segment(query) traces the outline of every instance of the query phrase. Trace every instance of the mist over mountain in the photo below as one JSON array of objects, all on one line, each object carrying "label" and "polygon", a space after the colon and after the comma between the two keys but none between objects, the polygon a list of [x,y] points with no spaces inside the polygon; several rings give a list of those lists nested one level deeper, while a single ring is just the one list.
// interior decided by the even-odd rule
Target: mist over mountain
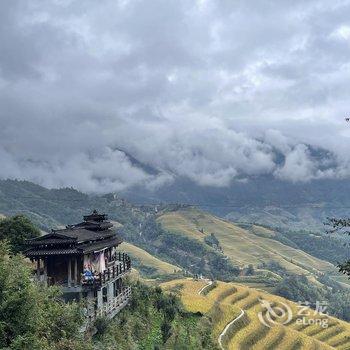
[{"label": "mist over mountain", "polygon": [[219,187],[201,186],[192,181],[185,178],[178,178],[172,182],[156,189],[150,189],[136,186],[121,192],[122,196],[136,203],[185,203],[195,205],[218,215],[235,221],[248,222],[254,222],[268,226],[295,229],[304,229],[325,231],[324,223],[327,217],[348,217],[350,209],[350,180],[324,179],[305,182],[293,182],[277,179],[270,175],[246,178],[241,181],[237,181],[226,187]]},{"label": "mist over mountain", "polygon": [[[247,1],[224,2],[210,1],[106,1],[102,3],[71,1],[48,2],[15,0],[1,3],[0,66],[0,178],[23,179],[51,188],[72,187],[88,193],[103,193],[125,191],[138,185],[161,190],[163,185],[177,187],[178,182],[193,182],[195,186],[229,188],[244,180],[263,176],[294,182],[303,182],[322,179],[348,179],[350,175],[350,130],[343,117],[349,113],[348,94],[349,21],[350,3],[317,1],[270,4],[263,6]],[[323,157],[316,156],[314,150],[322,150]]]},{"label": "mist over mountain", "polygon": [[[156,205],[162,203],[178,203],[194,205],[220,216],[237,222],[257,223],[271,227],[297,230],[302,229],[325,232],[325,228],[323,224],[328,217],[347,217],[350,209],[350,183],[349,179],[330,178],[310,179],[306,178],[295,181],[281,177],[275,173],[283,173],[289,161],[287,156],[275,149],[275,162],[277,169],[274,174],[251,175],[241,175],[225,184],[210,183],[206,185],[197,179],[184,175],[179,175],[174,172],[170,173],[138,159],[124,150],[116,149],[134,171],[144,175],[144,180],[121,188],[117,191],[110,192],[111,194],[123,197],[135,204],[147,204]],[[321,171],[325,172],[335,172],[336,164],[333,155],[324,149],[308,146],[309,157],[315,162],[319,162]],[[108,195],[104,174],[98,178],[94,178],[95,183],[100,184],[104,191]],[[291,168],[292,174],[299,169],[302,165]],[[111,168],[110,177],[115,176]],[[115,169],[118,174],[119,169]]]},{"label": "mist over mountain", "polygon": [[347,206],[348,180],[350,176],[350,129],[344,118],[348,113],[347,85],[349,80],[348,59],[350,51],[348,43],[350,3],[343,2],[312,1],[262,6],[244,1],[233,2],[199,1],[191,3],[180,1],[165,3],[161,1],[111,1],[83,4],[77,1],[48,2],[15,0],[1,5],[0,56],[0,179],[26,180],[51,189],[71,187],[88,194],[120,193],[137,202],[180,202],[197,204],[221,215],[244,211],[249,206],[256,212],[271,207],[287,210],[289,215],[300,215],[286,206],[321,206],[332,212],[332,206]]},{"label": "mist over mountain", "polygon": [[348,230],[350,223],[350,112],[349,95],[350,67],[350,0],[267,1],[231,0],[29,0],[0,1],[0,349],[90,350],[119,349],[350,349],[350,250]]}]

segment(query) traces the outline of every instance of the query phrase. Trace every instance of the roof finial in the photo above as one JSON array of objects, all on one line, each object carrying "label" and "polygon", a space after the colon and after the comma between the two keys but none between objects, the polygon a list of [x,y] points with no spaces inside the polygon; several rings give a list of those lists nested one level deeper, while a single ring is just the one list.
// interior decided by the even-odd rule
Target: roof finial
[{"label": "roof finial", "polygon": [[101,222],[107,220],[108,218],[106,214],[99,214],[97,210],[95,209],[94,209],[91,214],[87,215],[84,216],[84,221],[92,221]]}]

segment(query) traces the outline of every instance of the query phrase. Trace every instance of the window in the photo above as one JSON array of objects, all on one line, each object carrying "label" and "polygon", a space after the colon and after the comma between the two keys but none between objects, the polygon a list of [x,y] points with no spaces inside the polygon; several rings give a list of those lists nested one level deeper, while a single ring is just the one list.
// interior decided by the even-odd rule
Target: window
[{"label": "window", "polygon": [[107,287],[104,287],[102,290],[103,302],[106,303],[108,298],[107,297]]},{"label": "window", "polygon": [[115,298],[118,294],[117,287],[117,282],[115,282],[117,281],[113,282],[113,294]]}]

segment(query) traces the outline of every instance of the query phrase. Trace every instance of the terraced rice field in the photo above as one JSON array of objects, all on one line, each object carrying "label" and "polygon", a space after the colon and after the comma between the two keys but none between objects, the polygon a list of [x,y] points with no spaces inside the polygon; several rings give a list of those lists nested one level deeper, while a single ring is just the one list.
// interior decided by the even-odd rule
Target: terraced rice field
[{"label": "terraced rice field", "polygon": [[[182,279],[162,283],[162,288],[167,291],[172,291],[176,288],[180,293],[181,298],[186,309],[193,312],[200,312],[211,317],[214,326],[213,333],[216,340],[221,336],[222,349],[243,350],[261,350],[266,349],[277,350],[307,350],[311,349],[320,350],[328,350],[333,349],[350,350],[350,324],[346,322],[324,315],[314,315],[314,310],[309,309],[305,311],[310,314],[306,318],[310,324],[297,324],[296,320],[301,317],[297,314],[299,309],[297,304],[280,297],[242,285],[222,282],[218,282],[206,295],[198,293],[207,282],[203,280]],[[288,323],[283,324],[286,318],[277,320],[269,327],[265,326],[259,319],[258,314],[261,313],[264,317],[266,310],[259,300],[266,300],[274,306],[281,306],[283,302],[291,309],[293,317]],[[235,322],[222,334],[227,325],[241,314],[243,309],[244,315]],[[328,327],[324,328],[319,324],[315,324],[320,318],[328,322]]]},{"label": "terraced rice field", "polygon": [[298,274],[304,274],[310,276],[324,272],[337,274],[335,267],[328,262],[316,258],[300,250],[288,246],[274,239],[274,232],[258,226],[253,226],[253,231],[246,230],[230,222],[193,208],[187,210],[180,210],[172,212],[166,212],[159,216],[157,220],[168,230],[178,234],[184,235],[190,238],[204,241],[204,238],[211,233],[214,233],[224,251],[224,254],[230,258],[234,264],[243,265],[252,264],[256,266],[260,263],[275,261],[289,271]]},{"label": "terraced rice field", "polygon": [[129,254],[132,258],[137,259],[142,262],[143,265],[149,267],[156,269],[158,274],[164,274],[168,275],[182,270],[176,266],[161,260],[155,257],[144,250],[130,243],[124,242],[119,246],[122,252],[123,251]]}]

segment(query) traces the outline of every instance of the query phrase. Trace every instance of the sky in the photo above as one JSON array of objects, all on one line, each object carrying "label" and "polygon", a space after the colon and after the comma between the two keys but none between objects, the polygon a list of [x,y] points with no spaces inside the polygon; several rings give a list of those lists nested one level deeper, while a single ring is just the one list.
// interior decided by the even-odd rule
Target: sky
[{"label": "sky", "polygon": [[[74,187],[82,191],[98,193],[121,191],[137,184],[157,188],[182,176],[204,186],[226,187],[253,176],[268,174],[285,181],[302,182],[323,178],[350,178],[350,124],[343,119],[350,114],[350,1],[319,1],[182,0],[160,0],[42,1],[12,0],[0,2],[0,178],[26,179],[48,187]],[[158,171],[148,172],[134,162],[133,158]]]}]

